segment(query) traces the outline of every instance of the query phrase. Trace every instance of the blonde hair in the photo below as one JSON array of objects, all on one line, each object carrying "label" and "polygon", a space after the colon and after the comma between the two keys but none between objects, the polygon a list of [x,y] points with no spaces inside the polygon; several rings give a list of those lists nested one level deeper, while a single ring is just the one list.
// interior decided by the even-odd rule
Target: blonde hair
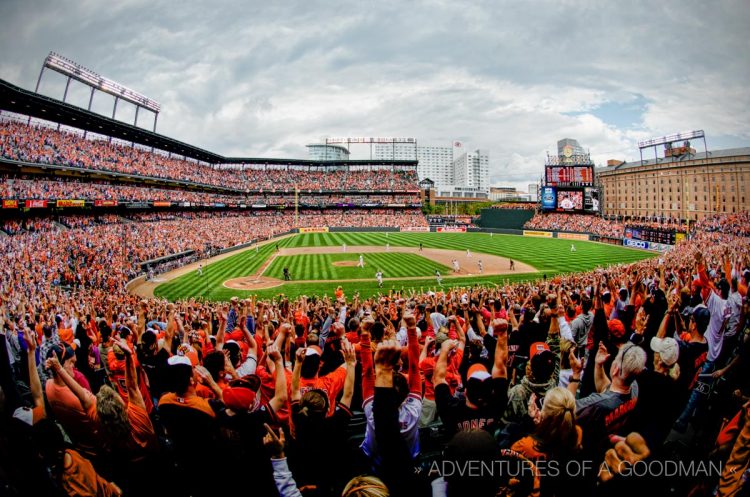
[{"label": "blonde hair", "polygon": [[578,433],[575,414],[576,408],[574,395],[567,388],[556,387],[546,393],[541,411],[541,421],[537,427],[534,436],[538,450],[554,457],[567,456],[574,452],[578,446]]},{"label": "blonde hair", "polygon": [[128,417],[126,406],[122,398],[115,390],[105,384],[100,389],[96,396],[96,411],[100,429],[100,433],[108,443],[118,445],[123,444],[130,440],[131,432],[131,428]]},{"label": "blonde hair", "polygon": [[378,477],[363,475],[352,478],[346,485],[342,493],[342,497],[389,497],[390,495],[389,491],[383,482]]}]

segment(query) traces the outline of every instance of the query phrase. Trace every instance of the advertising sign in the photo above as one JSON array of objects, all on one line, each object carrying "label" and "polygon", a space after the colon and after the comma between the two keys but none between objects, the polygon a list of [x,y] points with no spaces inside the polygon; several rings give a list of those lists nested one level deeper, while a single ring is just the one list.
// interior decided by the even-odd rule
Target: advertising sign
[{"label": "advertising sign", "polygon": [[558,232],[557,234],[557,238],[564,239],[576,240],[587,241],[589,240],[589,235],[576,233]]},{"label": "advertising sign", "polygon": [[466,227],[464,226],[443,226],[441,227],[437,227],[436,230],[438,232],[466,232]]},{"label": "advertising sign", "polygon": [[649,242],[640,240],[625,238],[623,241],[623,245],[627,247],[643,249],[649,249]]},{"label": "advertising sign", "polygon": [[97,207],[114,207],[118,205],[118,201],[116,200],[95,200],[94,202],[94,206]]},{"label": "advertising sign", "polygon": [[329,231],[329,227],[310,227],[306,228],[299,228],[299,233],[326,233]]},{"label": "advertising sign", "polygon": [[79,200],[63,199],[61,200],[57,200],[56,202],[56,206],[59,207],[82,207],[86,204],[84,200]]},{"label": "advertising sign", "polygon": [[429,232],[429,227],[419,226],[421,227],[402,227],[401,226],[400,231],[405,232]]},{"label": "advertising sign", "polygon": [[43,209],[47,207],[47,201],[45,200],[27,200],[26,203],[26,208],[29,209]]},{"label": "advertising sign", "polygon": [[553,236],[553,232],[542,231],[524,230],[523,231],[523,236],[539,237],[552,238]]},{"label": "advertising sign", "polygon": [[542,210],[556,210],[556,192],[554,187],[541,187],[541,194]]},{"label": "advertising sign", "polygon": [[18,208],[19,204],[18,205],[18,200],[3,200],[2,203],[2,208],[5,209],[9,209],[14,208],[12,209]]}]

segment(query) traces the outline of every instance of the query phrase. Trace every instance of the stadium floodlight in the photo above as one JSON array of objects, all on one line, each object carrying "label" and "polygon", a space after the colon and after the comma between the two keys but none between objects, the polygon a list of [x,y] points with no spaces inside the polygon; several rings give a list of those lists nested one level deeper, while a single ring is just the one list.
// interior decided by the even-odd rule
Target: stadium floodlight
[{"label": "stadium floodlight", "polygon": [[50,69],[67,77],[65,88],[62,101],[66,102],[69,87],[72,80],[76,80],[88,86],[91,90],[87,110],[91,111],[95,91],[97,90],[115,97],[111,119],[115,119],[118,101],[123,100],[136,105],[135,117],[133,125],[138,126],[139,109],[143,109],[152,112],[154,116],[153,130],[155,133],[161,105],[153,100],[116,82],[102,76],[69,59],[52,52],[50,52],[43,63],[36,86],[35,92],[38,93],[45,69]]},{"label": "stadium floodlight", "polygon": [[153,100],[118,83],[103,77],[79,64],[55,53],[51,52],[45,60],[44,66],[96,89],[114,96],[155,113],[159,113],[161,109],[160,104]]},{"label": "stadium floodlight", "polygon": [[649,140],[639,141],[638,145],[640,149],[648,148],[664,144],[669,144],[681,141],[688,141],[692,139],[705,139],[705,135],[703,130],[694,130],[661,137],[655,138]]},{"label": "stadium floodlight", "polygon": [[690,140],[697,139],[702,139],[704,144],[704,152],[707,159],[709,154],[708,152],[705,134],[703,130],[693,130],[651,139],[638,142],[641,162],[642,166],[644,163],[643,154],[643,150],[647,148],[654,148],[654,161],[658,162],[657,146],[662,145],[666,145],[669,149],[672,143],[681,142],[686,143],[686,148]]}]

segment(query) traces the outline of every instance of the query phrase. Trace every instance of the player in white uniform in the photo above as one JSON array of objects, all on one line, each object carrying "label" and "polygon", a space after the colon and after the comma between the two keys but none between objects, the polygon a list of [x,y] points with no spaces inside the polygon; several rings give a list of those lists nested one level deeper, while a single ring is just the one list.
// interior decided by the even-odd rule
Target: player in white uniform
[{"label": "player in white uniform", "polygon": [[470,250],[471,249],[467,249],[466,256],[467,258],[471,258],[472,256]]},{"label": "player in white uniform", "polygon": [[342,251],[345,252],[347,251],[347,248],[346,243],[343,243],[342,247]]},{"label": "player in white uniform", "polygon": [[459,261],[456,259],[454,259],[453,262],[453,271],[456,272],[460,272],[460,268]]},{"label": "player in white uniform", "polygon": [[360,268],[364,268],[364,260],[363,255],[360,254],[359,257],[358,267]]},{"label": "player in white uniform", "polygon": [[576,252],[576,248],[574,244],[571,244],[571,248],[570,251],[572,252]]},{"label": "player in white uniform", "polygon": [[199,276],[202,276],[203,274],[203,268],[202,264],[199,264],[198,272]]},{"label": "player in white uniform", "polygon": [[379,270],[375,275],[376,279],[378,283],[378,287],[381,288],[382,288],[383,284],[383,275],[382,271]]},{"label": "player in white uniform", "polygon": [[436,269],[435,273],[437,284],[440,286],[442,286],[442,276],[438,269],[437,271]]}]

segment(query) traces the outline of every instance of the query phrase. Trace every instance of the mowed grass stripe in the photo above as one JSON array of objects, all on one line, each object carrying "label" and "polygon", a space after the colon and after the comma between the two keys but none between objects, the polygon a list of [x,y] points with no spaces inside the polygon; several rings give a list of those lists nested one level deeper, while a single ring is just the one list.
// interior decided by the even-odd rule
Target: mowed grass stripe
[{"label": "mowed grass stripe", "polygon": [[[385,246],[386,241],[392,246],[418,246],[421,242],[425,248],[439,248],[465,251],[469,247],[472,252],[492,254],[527,263],[535,267],[541,273],[551,274],[576,272],[621,263],[629,263],[657,255],[649,252],[589,242],[504,235],[491,235],[480,233],[390,233],[387,239],[384,233],[340,233],[302,234],[279,241],[280,246],[298,247],[321,246],[340,246],[345,242],[349,248],[359,245]],[[226,279],[253,274],[275,250],[274,242],[261,248],[259,256],[254,256],[254,250],[246,251],[205,267],[203,277],[199,277],[196,270],[159,286],[155,292],[158,296],[175,299],[208,294],[211,299],[223,299],[243,292],[226,289],[222,285]],[[303,293],[314,294],[315,285],[297,283],[284,285],[284,292],[290,294],[299,288]],[[309,263],[300,260],[289,262],[293,278],[308,272]],[[395,275],[403,263],[399,261],[382,268],[389,278],[392,270]],[[362,277],[374,279],[375,269],[368,265]],[[483,277],[460,280],[464,283],[489,281]],[[407,263],[422,272],[425,267],[414,261]],[[329,263],[330,278],[338,278]],[[570,253],[570,244],[575,244],[577,251]],[[347,249],[347,254],[356,253],[356,248]],[[316,271],[322,275],[322,267]]]}]

